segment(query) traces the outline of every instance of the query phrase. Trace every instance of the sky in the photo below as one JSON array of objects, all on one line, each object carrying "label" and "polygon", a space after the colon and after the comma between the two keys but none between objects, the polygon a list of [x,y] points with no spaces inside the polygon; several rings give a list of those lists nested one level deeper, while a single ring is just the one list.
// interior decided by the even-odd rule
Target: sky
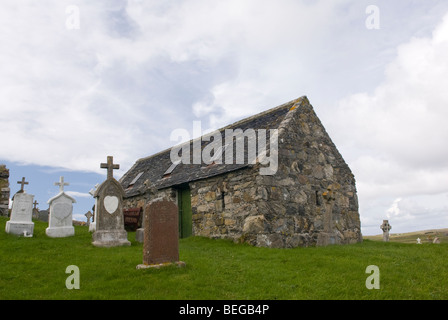
[{"label": "sky", "polygon": [[24,187],[28,193],[34,194],[40,209],[47,209],[47,200],[58,193],[56,183],[62,175],[70,185],[64,189],[78,201],[74,205],[74,218],[82,221],[94,202],[88,191],[106,178],[106,171],[99,166],[110,154],[121,167],[113,173],[118,180],[138,159],[171,147],[170,133],[180,127],[192,131],[194,121],[201,121],[203,128],[215,129],[305,95],[356,177],[362,231],[364,235],[379,234],[382,220],[389,219],[393,233],[448,227],[448,106],[448,2],[432,0],[363,1],[347,0],[322,1],[296,0],[168,0],[162,1],[82,0],[2,0],[0,14],[0,161],[10,169],[11,196],[21,187],[15,183],[25,177],[30,184]]}]

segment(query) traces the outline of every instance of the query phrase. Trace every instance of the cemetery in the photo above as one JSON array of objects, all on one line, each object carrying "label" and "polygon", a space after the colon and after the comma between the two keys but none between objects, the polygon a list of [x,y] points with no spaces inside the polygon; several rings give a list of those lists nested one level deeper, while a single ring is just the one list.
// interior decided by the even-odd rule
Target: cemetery
[{"label": "cemetery", "polygon": [[[2,256],[2,276],[0,280],[0,299],[138,299],[322,299],[447,299],[448,272],[445,267],[448,249],[447,241],[437,245],[424,242],[420,245],[367,240],[361,243],[338,246],[278,249],[255,247],[222,239],[210,239],[203,237],[191,237],[179,240],[179,260],[185,262],[185,267],[170,266],[162,269],[137,269],[136,266],[143,263],[143,244],[135,240],[135,232],[127,232],[131,246],[98,247],[92,246],[92,235],[87,226],[75,226],[75,236],[62,238],[50,238],[45,233],[48,223],[35,221],[33,238],[26,238],[0,232],[0,248]],[[381,286],[379,290],[366,290],[366,267],[371,264],[379,266],[381,273]],[[65,283],[68,275],[65,271],[68,265],[76,265],[80,271],[80,289],[67,289]],[[0,216],[0,227],[3,231],[8,218]]]},{"label": "cemetery", "polygon": [[[0,298],[26,300],[44,299],[107,300],[149,299],[153,300],[230,299],[290,300],[301,299],[441,299],[448,299],[448,270],[444,267],[448,254],[448,230],[428,231],[407,236],[405,243],[397,241],[396,234],[390,234],[391,223],[385,219],[379,228],[384,234],[377,237],[365,237],[363,241],[350,244],[288,248],[257,247],[245,242],[236,242],[230,239],[213,239],[201,236],[180,237],[178,206],[167,197],[161,197],[154,188],[148,188],[148,196],[152,199],[143,210],[124,209],[122,203],[124,193],[120,183],[113,177],[113,170],[119,167],[109,155],[106,162],[99,165],[108,171],[106,180],[92,189],[91,194],[95,203],[94,210],[85,213],[88,223],[81,225],[72,222],[72,211],[76,200],[65,193],[64,187],[69,185],[62,176],[54,184],[60,191],[48,200],[49,212],[45,213],[47,219],[40,219],[41,212],[35,212],[38,201],[27,191],[32,184],[24,177],[18,182],[20,190],[13,195],[14,202],[10,214],[0,217],[0,251],[2,258],[2,276],[0,280]],[[366,267],[374,265],[381,271],[380,283],[373,289],[367,286],[368,273]],[[324,199],[331,199],[335,196],[330,188],[322,194]],[[143,241],[136,235],[143,230]],[[325,230],[329,227],[327,219]]]},{"label": "cemetery", "polygon": [[[0,253],[2,257],[2,276],[0,280],[0,299],[304,299],[448,299],[448,270],[444,267],[448,254],[448,236],[435,232],[432,238],[417,233],[408,244],[397,242],[391,233],[393,221],[386,220],[378,227],[383,233],[381,238],[363,238],[360,232],[360,222],[354,177],[314,114],[306,98],[300,98],[239,123],[277,123],[283,130],[283,139],[287,142],[288,122],[297,119],[297,126],[292,126],[292,133],[305,135],[309,145],[326,144],[327,155],[310,148],[300,155],[311,162],[309,166],[295,161],[296,151],[286,149],[279,165],[279,178],[257,176],[260,168],[239,164],[224,172],[214,163],[209,167],[187,167],[183,172],[179,163],[171,164],[168,174],[161,174],[164,169],[144,171],[155,162],[166,166],[166,152],[138,161],[119,181],[114,178],[114,171],[120,168],[111,155],[99,167],[107,171],[106,179],[89,190],[94,207],[84,215],[88,222],[80,225],[73,222],[73,206],[78,202],[63,189],[70,184],[61,175],[54,185],[60,189],[47,202],[49,210],[38,210],[38,200],[28,191],[33,184],[24,177],[16,183],[21,187],[12,197],[12,210],[4,210],[0,218]],[[371,265],[381,272],[381,282],[373,286],[366,285]],[[2,195],[9,197],[9,171],[2,166]],[[312,119],[317,136],[299,119]],[[305,132],[295,132],[299,126]]]},{"label": "cemetery", "polygon": [[[287,124],[294,119],[312,118],[319,142],[327,144],[327,156],[310,148],[306,157],[311,163],[309,167],[294,160],[296,151],[287,150],[285,158],[280,157],[279,178],[258,178],[258,167],[243,165],[221,171],[214,163],[205,169],[188,167],[183,171],[177,162],[170,165],[169,173],[155,179],[162,171],[147,170],[148,163],[168,164],[157,157],[166,157],[166,152],[139,161],[120,180],[114,179],[114,171],[120,168],[111,155],[99,167],[106,170],[106,179],[89,190],[94,206],[85,215],[88,223],[78,224],[73,219],[73,207],[77,202],[64,188],[70,185],[62,176],[53,184],[60,189],[47,200],[48,210],[38,210],[39,201],[29,191],[32,183],[24,177],[16,183],[21,187],[12,197],[11,210],[1,206],[0,228],[0,253],[2,257],[2,276],[0,280],[0,299],[245,299],[448,299],[448,270],[444,267],[448,254],[448,230],[414,234],[404,243],[391,233],[393,221],[385,220],[378,228],[384,233],[378,237],[362,238],[354,177],[315,116],[306,98],[301,98],[246,120],[260,124],[276,122],[287,132]],[[2,197],[9,197],[10,189],[8,168],[1,166]],[[371,267],[382,274],[375,285],[368,285]],[[304,129],[311,145],[317,145],[309,128]],[[324,165],[326,156],[333,165]],[[299,120],[296,127],[306,128]]]}]

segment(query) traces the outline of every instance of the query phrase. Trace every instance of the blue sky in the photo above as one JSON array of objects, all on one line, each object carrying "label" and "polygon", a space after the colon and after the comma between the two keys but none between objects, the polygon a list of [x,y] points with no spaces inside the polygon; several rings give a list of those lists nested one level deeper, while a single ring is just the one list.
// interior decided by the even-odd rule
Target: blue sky
[{"label": "blue sky", "polygon": [[[307,94],[327,130],[356,177],[363,234],[378,234],[382,219],[390,219],[393,233],[448,226],[448,147],[448,127],[444,124],[448,116],[448,2],[432,0],[362,1],[235,0],[221,1],[210,0],[158,1],[4,0],[0,12],[0,135],[2,139],[0,159],[10,170],[11,192],[17,191],[16,182],[24,175],[31,184],[25,189],[35,195],[40,207],[59,190],[53,184],[62,175],[71,184],[65,188],[78,200],[73,209],[77,219],[93,207],[93,199],[88,197],[88,191],[106,177],[100,165],[110,154],[121,167],[114,175],[120,178],[136,160],[172,146],[169,133],[178,128],[191,130],[193,121],[202,121],[202,128],[217,128]],[[368,29],[365,22],[371,16],[366,10],[369,5],[376,5],[379,29]]]}]

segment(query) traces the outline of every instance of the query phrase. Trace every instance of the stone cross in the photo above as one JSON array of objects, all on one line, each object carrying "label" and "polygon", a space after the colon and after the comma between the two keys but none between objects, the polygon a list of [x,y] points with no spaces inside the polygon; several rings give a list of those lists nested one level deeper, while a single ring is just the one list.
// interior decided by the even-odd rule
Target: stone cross
[{"label": "stone cross", "polygon": [[383,241],[385,242],[389,242],[389,232],[391,229],[392,228],[388,220],[383,220],[383,224],[380,226],[380,230],[381,228],[383,232]]},{"label": "stone cross", "polygon": [[90,225],[90,220],[93,216],[94,215],[90,212],[92,211],[88,211],[85,215],[87,219],[87,225]]},{"label": "stone cross", "polygon": [[113,170],[116,169],[120,169],[119,164],[113,164],[113,156],[107,156],[107,163],[102,163],[100,164],[100,168],[104,168],[107,169],[107,179],[112,179],[113,177]]},{"label": "stone cross", "polygon": [[39,204],[36,199],[33,203],[34,207],[33,209],[37,209],[37,205]]},{"label": "stone cross", "polygon": [[70,184],[65,182],[64,181],[64,177],[62,176],[60,176],[60,178],[59,182],[55,182],[54,184],[55,186],[59,186],[59,192],[63,192],[64,190],[64,186],[68,186]]},{"label": "stone cross", "polygon": [[24,178],[23,176],[21,181],[17,181],[17,184],[21,184],[21,187],[20,192],[23,192],[24,190],[24,185],[28,185],[30,183],[25,181],[25,176]]}]

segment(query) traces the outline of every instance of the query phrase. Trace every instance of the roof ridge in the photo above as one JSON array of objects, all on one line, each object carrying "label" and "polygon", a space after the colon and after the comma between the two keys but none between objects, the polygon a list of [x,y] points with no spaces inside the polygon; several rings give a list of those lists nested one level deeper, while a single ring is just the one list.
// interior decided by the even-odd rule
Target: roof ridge
[{"label": "roof ridge", "polygon": [[[268,114],[279,110],[293,104],[293,105],[285,116],[286,117],[289,113],[291,111],[295,110],[294,105],[301,104],[304,100],[308,100],[306,96],[302,96],[298,98],[261,112],[246,118],[237,121],[215,130],[211,131],[212,132],[218,131],[221,132],[229,128],[234,127],[250,121],[254,119]],[[146,160],[167,152],[172,149],[173,146],[170,147],[149,156],[138,159],[136,163]],[[210,133],[206,133],[200,136],[189,140],[174,146],[180,146],[188,143],[190,144],[199,139]],[[279,126],[284,122],[282,121]]]}]

